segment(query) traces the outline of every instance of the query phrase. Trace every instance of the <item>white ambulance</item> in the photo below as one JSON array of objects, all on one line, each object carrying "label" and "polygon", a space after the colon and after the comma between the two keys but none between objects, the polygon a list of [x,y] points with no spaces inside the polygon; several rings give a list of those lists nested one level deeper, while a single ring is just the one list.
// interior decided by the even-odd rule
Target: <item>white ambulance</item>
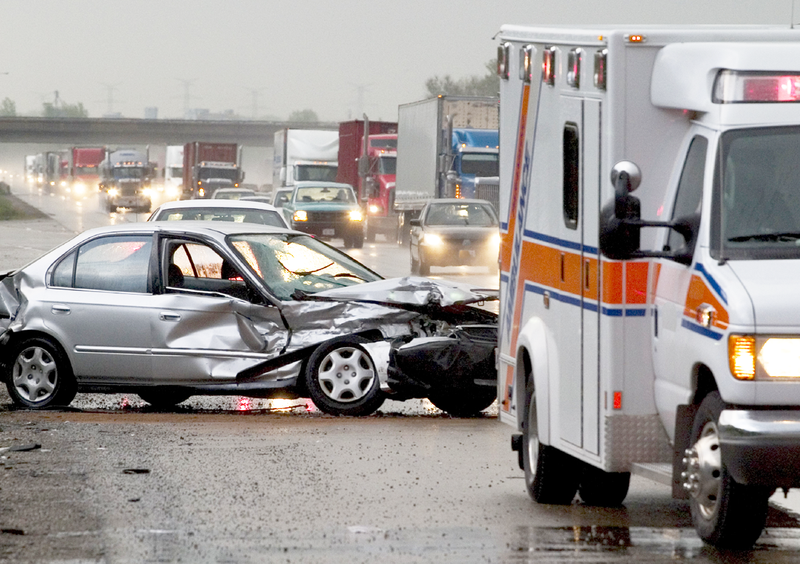
[{"label": "white ambulance", "polygon": [[498,51],[501,99],[500,202],[502,244],[498,397],[501,420],[521,430],[513,439],[532,499],[542,503],[570,504],[577,493],[586,505],[620,505],[626,496],[631,472],[672,484],[674,497],[688,498],[695,527],[702,540],[721,547],[750,547],[759,537],[765,524],[769,497],[776,488],[800,487],[800,30],[771,27],[655,27],[573,28],[503,26]]}]

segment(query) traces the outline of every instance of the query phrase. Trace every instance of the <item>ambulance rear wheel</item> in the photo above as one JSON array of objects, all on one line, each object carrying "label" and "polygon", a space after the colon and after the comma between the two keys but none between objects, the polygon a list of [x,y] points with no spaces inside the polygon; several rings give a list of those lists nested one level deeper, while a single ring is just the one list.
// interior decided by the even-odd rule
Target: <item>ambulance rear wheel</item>
[{"label": "ambulance rear wheel", "polygon": [[538,437],[537,410],[533,386],[529,383],[528,388],[523,433],[522,451],[526,488],[531,498],[538,503],[565,505],[571,503],[578,489],[580,481],[581,462],[553,447],[541,444]]},{"label": "ambulance rear wheel", "polygon": [[718,428],[719,416],[726,406],[718,392],[712,392],[704,398],[695,416],[692,430],[691,447],[686,457],[686,482],[690,495],[690,508],[695,530],[702,540],[719,548],[738,549],[749,549],[760,536],[765,526],[768,508],[768,500],[772,490],[765,487],[740,484],[735,481],[722,461]]},{"label": "ambulance rear wheel", "polygon": [[612,507],[621,505],[628,492],[630,480],[630,473],[624,472],[607,472],[595,467],[587,465],[583,471],[579,488],[579,494],[583,502],[588,505],[606,507]]}]

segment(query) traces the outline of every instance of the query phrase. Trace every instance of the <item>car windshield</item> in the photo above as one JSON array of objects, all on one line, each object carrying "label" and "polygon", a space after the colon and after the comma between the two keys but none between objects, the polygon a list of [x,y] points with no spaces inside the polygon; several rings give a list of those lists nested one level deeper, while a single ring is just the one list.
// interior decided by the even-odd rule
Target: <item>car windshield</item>
[{"label": "car windshield", "polygon": [[324,186],[322,187],[307,187],[297,188],[295,199],[295,203],[326,203],[330,202],[341,203],[355,203],[355,196],[353,191],[349,188],[330,187]]},{"label": "car windshield", "polygon": [[497,225],[497,219],[491,207],[485,204],[473,203],[441,203],[437,204],[431,204],[425,217],[425,225],[438,226],[469,226],[488,227]]},{"label": "car windshield", "polygon": [[350,285],[381,280],[381,277],[345,254],[308,235],[284,234],[242,234],[228,237],[232,245],[271,291],[281,300],[290,300],[297,296],[296,291],[309,294]]},{"label": "car windshield", "polygon": [[800,127],[772,127],[730,131],[722,135],[721,154],[722,212],[719,208],[720,169],[716,171],[715,203],[712,215],[712,255],[718,255],[722,236],[722,256],[727,259],[800,258]]},{"label": "car windshield", "polygon": [[254,192],[247,190],[231,190],[223,189],[214,193],[213,198],[216,199],[222,199],[237,200],[242,197],[249,196],[253,196]]},{"label": "car windshield", "polygon": [[464,153],[462,156],[461,170],[463,174],[468,174],[483,177],[493,177],[499,175],[499,158],[498,154],[486,153]]},{"label": "car windshield", "polygon": [[186,220],[219,221],[241,223],[253,223],[281,227],[286,227],[285,223],[277,212],[269,210],[263,210],[224,208],[194,208],[171,209],[162,210],[152,221],[177,221]]},{"label": "car windshield", "polygon": [[296,165],[296,181],[309,181],[332,182],[336,181],[337,173],[337,166],[321,165]]}]

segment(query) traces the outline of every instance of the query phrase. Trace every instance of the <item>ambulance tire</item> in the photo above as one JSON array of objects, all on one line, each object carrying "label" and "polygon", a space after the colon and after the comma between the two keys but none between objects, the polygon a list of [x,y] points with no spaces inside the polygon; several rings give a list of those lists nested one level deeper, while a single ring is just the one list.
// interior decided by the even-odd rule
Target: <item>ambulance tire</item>
[{"label": "ambulance tire", "polygon": [[695,416],[691,438],[692,457],[696,456],[701,468],[697,470],[698,489],[690,492],[690,507],[692,519],[697,533],[703,541],[719,548],[730,549],[749,549],[761,535],[766,523],[769,498],[773,490],[768,487],[738,484],[721,461],[718,430],[718,421],[725,404],[718,392],[712,392],[704,398]]},{"label": "ambulance tire", "polygon": [[544,445],[538,441],[538,426],[536,420],[536,403],[531,383],[529,386],[523,430],[522,450],[526,487],[531,498],[539,504],[567,505],[571,503],[578,489],[581,475],[581,463],[576,459],[551,446]]},{"label": "ambulance tire", "polygon": [[630,482],[630,473],[624,472],[617,473],[604,471],[593,466],[586,465],[582,474],[581,483],[578,490],[582,501],[587,505],[605,507],[615,507],[621,505],[627,495]]}]

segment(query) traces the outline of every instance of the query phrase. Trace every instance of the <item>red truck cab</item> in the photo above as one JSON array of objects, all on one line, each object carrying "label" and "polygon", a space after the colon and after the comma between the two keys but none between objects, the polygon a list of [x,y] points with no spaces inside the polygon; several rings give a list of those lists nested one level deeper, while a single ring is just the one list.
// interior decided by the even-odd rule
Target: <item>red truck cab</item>
[{"label": "red truck cab", "polygon": [[[365,236],[368,241],[374,241],[376,233],[383,233],[388,240],[395,240],[397,233],[397,218],[393,211],[397,148],[397,124],[393,122],[385,122],[360,120],[339,123],[339,160],[337,182],[347,183],[354,187],[367,218]],[[367,142],[365,150],[365,130]]]}]

